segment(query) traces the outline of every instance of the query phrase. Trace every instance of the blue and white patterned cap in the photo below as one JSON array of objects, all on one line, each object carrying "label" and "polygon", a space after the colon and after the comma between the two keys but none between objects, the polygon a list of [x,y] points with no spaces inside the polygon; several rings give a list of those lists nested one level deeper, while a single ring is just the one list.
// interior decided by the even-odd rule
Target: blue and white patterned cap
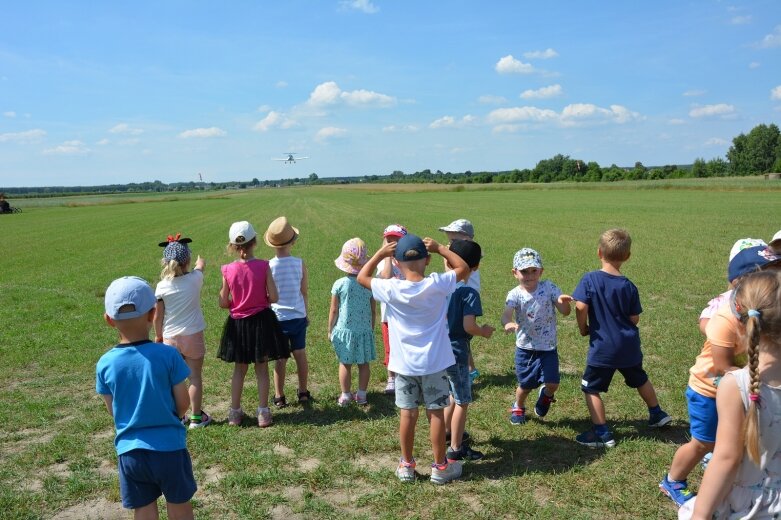
[{"label": "blue and white patterned cap", "polygon": [[541,257],[538,252],[530,248],[523,248],[514,254],[513,263],[513,268],[517,270],[521,270],[533,267],[542,269],[543,267]]},{"label": "blue and white patterned cap", "polygon": [[180,242],[171,242],[164,248],[163,257],[167,263],[175,259],[179,265],[184,265],[190,260],[190,251],[187,245]]}]

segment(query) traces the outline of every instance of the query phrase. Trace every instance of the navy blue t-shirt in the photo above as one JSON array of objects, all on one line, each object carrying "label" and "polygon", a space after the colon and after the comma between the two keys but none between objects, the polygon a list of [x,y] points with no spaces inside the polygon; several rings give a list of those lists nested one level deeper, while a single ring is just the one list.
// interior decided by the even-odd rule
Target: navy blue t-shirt
[{"label": "navy blue t-shirt", "polygon": [[572,295],[574,300],[587,304],[590,336],[590,346],[586,364],[597,367],[624,368],[640,365],[642,360],[638,327],[632,323],[628,317],[642,313],[638,290],[635,285],[624,276],[617,276],[601,271],[595,271],[584,274]]},{"label": "navy blue t-shirt", "polygon": [[465,365],[468,363],[469,349],[469,341],[473,337],[465,332],[463,325],[463,317],[469,315],[482,316],[482,310],[480,296],[478,292],[474,289],[465,285],[464,282],[458,282],[455,292],[450,297],[447,314],[449,332],[449,336],[457,364],[461,364]]}]

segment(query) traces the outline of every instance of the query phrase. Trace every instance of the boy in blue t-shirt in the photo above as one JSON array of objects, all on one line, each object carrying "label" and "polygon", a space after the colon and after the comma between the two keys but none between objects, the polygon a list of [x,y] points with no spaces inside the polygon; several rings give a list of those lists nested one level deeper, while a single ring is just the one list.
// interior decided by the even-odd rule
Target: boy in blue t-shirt
[{"label": "boy in blue t-shirt", "polygon": [[663,427],[671,421],[671,417],[660,408],[654,388],[643,368],[639,332],[637,325],[642,308],[637,287],[620,272],[621,265],[631,256],[631,238],[628,232],[622,229],[609,229],[602,234],[599,241],[598,254],[602,269],[584,274],[573,293],[573,298],[576,302],[576,317],[581,336],[590,336],[586,370],[580,383],[594,427],[576,436],[576,442],[589,447],[615,447],[615,439],[607,427],[604,405],[599,393],[607,392],[614,373],[617,369],[623,376],[628,387],[635,388],[648,406],[650,427]]},{"label": "boy in blue t-shirt", "polygon": [[[490,338],[495,329],[488,325],[478,325],[475,318],[483,314],[479,292],[468,285],[469,277],[478,269],[482,254],[480,246],[476,242],[464,240],[453,240],[448,248],[465,261],[470,270],[467,278],[457,283],[455,291],[450,295],[447,312],[448,332],[456,363],[447,369],[447,375],[450,385],[451,403],[445,410],[446,441],[449,433],[449,445],[446,454],[448,460],[478,460],[484,457],[482,453],[471,448],[466,442],[465,428],[468,406],[472,401],[472,380],[469,369],[470,341],[474,335]],[[446,261],[446,270],[452,270],[451,265]]]},{"label": "boy in blue t-shirt", "polygon": [[101,357],[96,366],[96,391],[103,397],[108,411],[114,419],[116,430],[115,445],[117,453],[121,497],[123,506],[133,510],[136,518],[157,517],[157,499],[161,494],[166,497],[168,518],[193,519],[193,511],[190,501],[197,488],[193,475],[190,456],[186,448],[185,429],[180,419],[188,410],[190,403],[186,379],[191,372],[175,348],[150,341],[149,334],[154,318],[156,301],[153,290],[144,280],[136,277],[125,277],[112,281],[105,294],[105,322],[119,332],[120,342]]}]

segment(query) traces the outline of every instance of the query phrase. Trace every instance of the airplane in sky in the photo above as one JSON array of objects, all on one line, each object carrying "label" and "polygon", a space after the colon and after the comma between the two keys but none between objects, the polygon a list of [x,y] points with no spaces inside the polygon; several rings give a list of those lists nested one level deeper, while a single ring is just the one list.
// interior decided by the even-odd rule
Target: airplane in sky
[{"label": "airplane in sky", "polygon": [[277,161],[281,161],[287,164],[294,164],[298,161],[310,158],[306,156],[302,157],[294,157],[298,154],[289,152],[284,155],[287,155],[287,158],[274,158],[271,160]]}]

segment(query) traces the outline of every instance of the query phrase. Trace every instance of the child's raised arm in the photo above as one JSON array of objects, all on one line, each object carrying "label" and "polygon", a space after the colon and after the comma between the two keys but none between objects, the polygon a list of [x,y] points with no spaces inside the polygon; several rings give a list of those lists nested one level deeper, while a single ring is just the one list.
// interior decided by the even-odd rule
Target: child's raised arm
[{"label": "child's raised arm", "polygon": [[571,303],[573,300],[572,296],[565,294],[561,294],[558,298],[556,302],[554,303],[559,312],[564,316],[568,316],[571,312]]},{"label": "child's raised arm", "polygon": [[383,258],[390,257],[394,254],[397,244],[396,242],[392,242],[384,241],[382,246],[364,265],[357,276],[358,283],[364,287],[371,290],[371,285],[372,275]]},{"label": "child's raised arm", "polygon": [[576,318],[578,326],[581,336],[585,336],[589,335],[588,318],[588,305],[580,301],[576,301],[575,309],[576,311]]},{"label": "child's raised arm", "polygon": [[463,259],[444,245],[440,244],[430,237],[425,237],[423,242],[429,252],[439,254],[444,257],[447,262],[455,272],[457,281],[462,281],[466,279],[470,271],[469,267]]},{"label": "child's raised arm", "polygon": [[197,258],[194,269],[199,270],[202,272],[204,271],[205,263],[205,262],[200,255]]},{"label": "child's raised arm", "polygon": [[506,306],[501,318],[501,323],[503,326],[506,333],[517,332],[518,328],[518,324],[513,320],[514,307],[508,305]]},{"label": "child's raised arm", "polygon": [[338,319],[339,309],[339,297],[336,295],[332,295],[331,300],[329,312],[328,325],[328,337],[330,340],[332,333],[333,329]]}]

